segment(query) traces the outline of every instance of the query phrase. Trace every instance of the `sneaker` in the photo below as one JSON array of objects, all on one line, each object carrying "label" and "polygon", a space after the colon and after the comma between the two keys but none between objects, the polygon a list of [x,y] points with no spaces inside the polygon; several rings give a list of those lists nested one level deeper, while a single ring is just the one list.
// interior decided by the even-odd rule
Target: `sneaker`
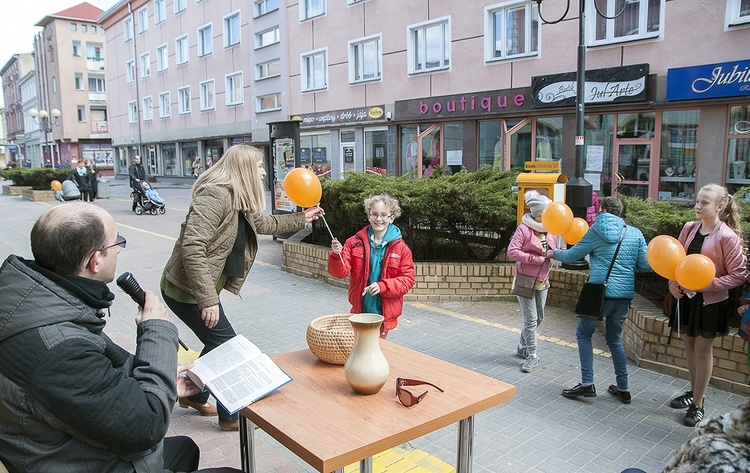
[{"label": "sneaker", "polygon": [[526,359],[528,356],[527,349],[524,347],[517,346],[517,356],[521,358]]},{"label": "sneaker", "polygon": [[618,397],[623,404],[630,404],[632,399],[629,391],[622,391],[618,389],[616,385],[610,385],[608,389],[609,393],[610,393]]},{"label": "sneaker", "polygon": [[596,397],[596,390],[594,385],[584,386],[580,383],[570,389],[566,389],[562,391],[562,395],[567,398],[574,399],[578,397]]},{"label": "sneaker", "polygon": [[691,403],[688,409],[685,417],[683,421],[684,425],[693,427],[704,418],[704,409],[692,403]]},{"label": "sneaker", "polygon": [[677,409],[681,409],[689,407],[693,401],[693,391],[686,391],[681,395],[673,399],[670,403],[670,407]]},{"label": "sneaker", "polygon": [[530,373],[538,366],[539,362],[537,357],[533,356],[528,356],[523,364],[521,368],[521,371],[525,373]]}]

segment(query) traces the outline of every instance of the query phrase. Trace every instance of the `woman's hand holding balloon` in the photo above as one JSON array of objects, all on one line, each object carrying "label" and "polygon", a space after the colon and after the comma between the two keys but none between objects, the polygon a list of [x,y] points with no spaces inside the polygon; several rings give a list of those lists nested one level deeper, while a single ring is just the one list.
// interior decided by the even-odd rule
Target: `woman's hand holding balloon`
[{"label": "woman's hand holding balloon", "polygon": [[316,205],[316,206],[305,209],[305,218],[308,223],[312,221],[316,220],[321,217],[325,214],[324,210],[320,207]]},{"label": "woman's hand holding balloon", "polygon": [[334,238],[332,241],[331,246],[332,251],[337,255],[341,253],[342,249],[342,245],[338,240]]}]

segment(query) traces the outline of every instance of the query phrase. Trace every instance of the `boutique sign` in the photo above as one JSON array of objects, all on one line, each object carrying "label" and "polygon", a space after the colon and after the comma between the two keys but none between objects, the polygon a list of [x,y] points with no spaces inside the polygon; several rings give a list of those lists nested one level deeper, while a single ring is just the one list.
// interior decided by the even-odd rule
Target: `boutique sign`
[{"label": "boutique sign", "polygon": [[401,121],[405,120],[467,117],[516,112],[530,109],[529,93],[530,88],[521,88],[433,97],[412,100],[396,101],[395,106],[396,117]]},{"label": "boutique sign", "polygon": [[[647,80],[649,72],[649,64],[637,64],[629,66],[590,70],[585,71],[584,104],[591,104],[631,102],[647,100]],[[542,108],[568,106],[575,106],[577,91],[577,72],[567,72],[565,73],[532,77],[532,95],[534,108]]]},{"label": "boutique sign", "polygon": [[669,69],[667,77],[667,101],[689,100],[741,96],[750,96],[750,60],[730,62],[680,68]]}]

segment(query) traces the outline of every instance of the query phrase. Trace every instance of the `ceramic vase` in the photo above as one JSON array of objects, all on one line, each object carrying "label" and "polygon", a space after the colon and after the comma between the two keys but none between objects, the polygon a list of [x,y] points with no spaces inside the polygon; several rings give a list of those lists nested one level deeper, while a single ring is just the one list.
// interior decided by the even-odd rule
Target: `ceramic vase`
[{"label": "ceramic vase", "polygon": [[380,348],[380,327],[384,320],[383,315],[364,313],[351,315],[349,319],[354,331],[354,343],[352,351],[344,366],[345,379],[357,394],[369,395],[378,393],[388,378],[390,368],[388,362]]}]

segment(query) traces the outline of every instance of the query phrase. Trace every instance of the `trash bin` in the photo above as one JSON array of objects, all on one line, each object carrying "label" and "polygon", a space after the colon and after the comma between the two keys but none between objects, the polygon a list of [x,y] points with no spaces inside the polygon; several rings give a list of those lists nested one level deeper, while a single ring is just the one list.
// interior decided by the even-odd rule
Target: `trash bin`
[{"label": "trash bin", "polygon": [[110,198],[110,192],[109,179],[99,178],[97,180],[97,198]]}]

